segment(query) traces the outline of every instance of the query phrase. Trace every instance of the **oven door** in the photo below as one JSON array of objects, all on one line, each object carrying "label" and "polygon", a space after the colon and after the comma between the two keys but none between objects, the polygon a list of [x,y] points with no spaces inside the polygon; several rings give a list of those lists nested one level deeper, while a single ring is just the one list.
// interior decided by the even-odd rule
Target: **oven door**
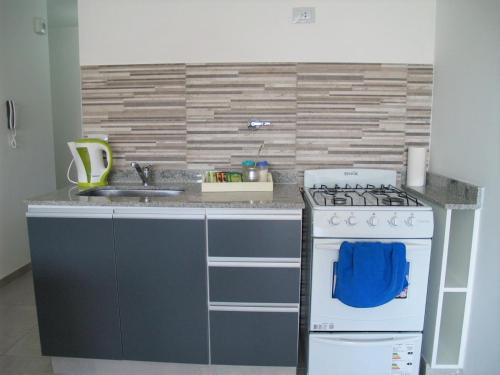
[{"label": "oven door", "polygon": [[[355,308],[344,304],[337,299],[332,297],[335,279],[334,270],[335,264],[338,260],[340,246],[343,241],[356,242],[360,239],[314,239],[313,246],[310,328],[311,331],[422,331],[424,318],[431,245],[431,239],[409,240],[400,240],[406,247],[406,258],[409,265],[408,280],[409,284],[406,296],[399,297],[383,305],[372,308]],[[392,242],[397,240],[377,240],[383,242]]]}]

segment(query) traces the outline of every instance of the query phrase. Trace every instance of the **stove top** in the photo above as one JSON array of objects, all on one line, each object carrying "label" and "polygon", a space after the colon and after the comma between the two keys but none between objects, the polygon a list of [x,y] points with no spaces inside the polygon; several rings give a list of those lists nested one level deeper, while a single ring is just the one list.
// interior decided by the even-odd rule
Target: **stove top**
[{"label": "stove top", "polygon": [[320,170],[307,170],[304,174],[304,183],[306,203],[312,210],[308,211],[313,238],[376,239],[428,239],[432,237],[433,229],[433,215],[431,207],[427,206],[416,198],[396,187],[396,171],[367,169],[322,169]]},{"label": "stove top", "polygon": [[418,199],[407,193],[391,185],[379,185],[377,186],[369,184],[362,186],[358,184],[354,186],[347,184],[342,186],[336,185],[330,187],[325,185],[315,186],[308,189],[310,195],[317,206],[333,206],[337,207],[356,206],[373,206],[410,207],[418,207],[424,205]]}]

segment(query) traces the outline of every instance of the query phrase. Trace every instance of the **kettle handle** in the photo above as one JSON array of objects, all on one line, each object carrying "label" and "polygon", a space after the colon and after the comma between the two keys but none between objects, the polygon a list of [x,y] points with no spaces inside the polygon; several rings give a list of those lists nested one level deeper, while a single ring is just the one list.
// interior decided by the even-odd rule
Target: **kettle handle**
[{"label": "kettle handle", "polygon": [[99,142],[95,144],[97,145],[97,147],[104,151],[106,155],[107,162],[107,166],[105,170],[104,171],[103,175],[106,176],[108,175],[112,167],[113,162],[112,161],[112,152],[110,147],[108,143],[103,142]]}]

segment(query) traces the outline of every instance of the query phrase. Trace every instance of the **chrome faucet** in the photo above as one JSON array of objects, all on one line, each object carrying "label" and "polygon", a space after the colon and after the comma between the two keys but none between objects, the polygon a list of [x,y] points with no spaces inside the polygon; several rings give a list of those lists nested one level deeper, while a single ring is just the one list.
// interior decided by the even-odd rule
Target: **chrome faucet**
[{"label": "chrome faucet", "polygon": [[151,170],[150,171],[151,166],[146,166],[142,168],[137,162],[131,162],[131,164],[130,164],[137,172],[142,181],[143,185],[145,187],[149,185],[149,181]]}]

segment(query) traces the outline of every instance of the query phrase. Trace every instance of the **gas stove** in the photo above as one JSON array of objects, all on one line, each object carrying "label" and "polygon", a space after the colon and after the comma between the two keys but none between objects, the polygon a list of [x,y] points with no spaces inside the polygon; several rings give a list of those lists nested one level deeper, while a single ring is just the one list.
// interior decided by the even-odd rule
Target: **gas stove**
[{"label": "gas stove", "polygon": [[[390,374],[418,374],[425,307],[433,228],[433,216],[432,209],[416,198],[396,187],[396,171],[365,169],[325,169],[321,170],[307,170],[304,174],[304,193],[306,204],[306,246],[302,256],[303,266],[302,279],[305,297],[302,302],[302,337],[308,337],[308,345],[301,345],[302,358],[307,358],[308,374],[330,374],[332,369],[341,374],[356,374],[361,371],[367,375]],[[340,249],[345,241],[353,243],[360,242],[379,242],[404,244],[406,254],[408,287],[392,300],[379,306],[368,308],[358,308],[346,305],[335,297],[336,266],[340,258]],[[360,358],[371,365],[360,370]]]}]

